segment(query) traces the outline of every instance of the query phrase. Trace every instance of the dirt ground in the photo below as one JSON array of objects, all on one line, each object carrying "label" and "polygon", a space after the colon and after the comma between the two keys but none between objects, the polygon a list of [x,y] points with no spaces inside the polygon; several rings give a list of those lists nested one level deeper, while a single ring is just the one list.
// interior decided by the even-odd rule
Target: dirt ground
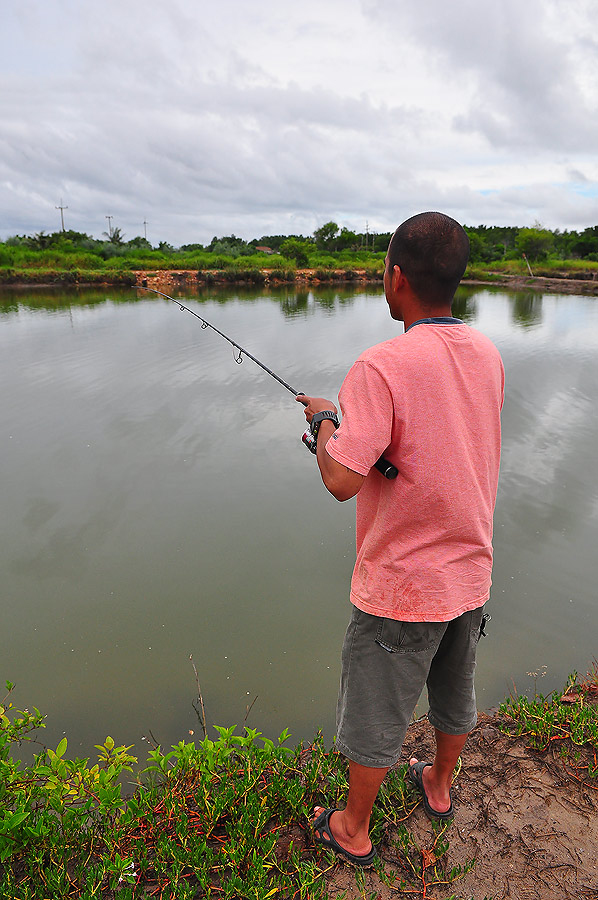
[{"label": "dirt ground", "polygon": [[[464,750],[462,768],[453,785],[454,819],[445,834],[450,847],[438,861],[445,872],[476,859],[473,869],[449,884],[433,884],[435,833],[420,803],[406,823],[420,849],[414,853],[427,863],[424,873],[426,884],[416,883],[408,896],[441,900],[454,897],[463,900],[587,900],[598,897],[598,784],[583,786],[575,771],[565,768],[556,741],[553,750],[539,752],[528,749],[524,740],[501,733],[497,716],[482,715]],[[393,900],[404,895],[384,883],[373,869],[356,877],[355,870],[338,862],[328,877],[329,894],[332,899],[345,892],[346,899]],[[425,718],[411,725],[405,744],[403,762],[413,754],[424,760],[432,757],[432,732]],[[391,828],[379,850],[387,871],[395,871],[407,882],[407,871],[401,868]],[[578,765],[596,760],[592,751],[582,750]]]}]

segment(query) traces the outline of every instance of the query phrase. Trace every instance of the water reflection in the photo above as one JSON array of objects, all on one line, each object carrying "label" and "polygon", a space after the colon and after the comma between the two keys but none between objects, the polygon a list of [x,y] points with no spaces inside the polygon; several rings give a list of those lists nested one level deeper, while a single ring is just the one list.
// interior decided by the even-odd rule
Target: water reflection
[{"label": "water reflection", "polygon": [[[62,288],[58,289],[40,288],[35,290],[21,289],[0,289],[0,315],[11,315],[26,310],[37,310],[48,311],[69,309],[74,306],[88,307],[106,303],[106,289],[78,289],[74,288],[66,289]],[[115,302],[134,302],[138,299],[135,293],[130,291],[125,293],[121,291],[115,295]]]},{"label": "water reflection", "polygon": [[[162,291],[177,299],[191,298],[202,305],[208,303],[223,306],[241,301],[245,304],[254,305],[269,300],[278,305],[285,314],[291,317],[301,313],[308,314],[313,307],[331,310],[339,306],[351,306],[356,298],[379,297],[380,292],[376,286],[365,289],[357,285],[344,287],[321,285],[313,288],[278,285],[261,288],[258,292],[253,286],[239,285],[232,288],[196,286],[175,286]],[[150,299],[158,296],[140,288],[125,289],[116,287],[88,288],[45,288],[32,289],[0,289],[0,314],[10,315],[25,310],[67,310],[74,307],[90,307],[107,303],[129,304]]]},{"label": "water reflection", "polygon": [[313,294],[307,290],[299,290],[291,292],[289,291],[280,301],[282,310],[286,317],[292,318],[298,315],[305,315],[308,311],[310,303],[313,305],[314,301]]},{"label": "water reflection", "polygon": [[475,289],[464,287],[459,287],[456,293],[452,307],[452,312],[454,316],[470,324],[475,321],[477,313],[477,306],[476,299],[477,293]]},{"label": "water reflection", "polygon": [[[285,285],[278,285],[258,290],[250,286],[237,286],[230,288],[197,286],[171,287],[166,292],[176,299],[192,298],[203,305],[207,303],[223,306],[241,301],[245,304],[258,304],[268,299],[279,305],[285,316],[308,315],[315,307],[330,310],[345,306],[352,306],[357,298],[370,297],[381,298],[381,291],[374,285],[365,290],[358,286],[339,286],[320,285],[316,288],[301,288]],[[91,307],[107,303],[128,304],[145,301],[155,295],[141,289],[103,288],[53,288],[0,290],[0,315],[10,315],[25,310],[66,310],[76,307]],[[527,291],[508,294],[514,322],[526,326],[541,324],[543,294]],[[472,324],[477,317],[477,303],[481,293],[478,287],[461,286],[457,291],[452,314]],[[482,293],[491,296],[491,291],[485,289]],[[504,296],[495,289],[494,296]]]},{"label": "water reflection", "polygon": [[[3,385],[0,436],[4,478],[0,528],[0,555],[4,602],[0,649],[5,676],[18,684],[17,705],[36,705],[49,714],[48,741],[55,744],[67,730],[72,752],[88,753],[108,732],[143,753],[139,737],[150,728],[164,745],[179,740],[196,726],[192,705],[195,681],[187,658],[194,653],[211,722],[242,721],[247,704],[258,694],[249,723],[274,735],[288,725],[296,739],[311,737],[318,726],[332,737],[340,642],[348,616],[348,587],[354,552],[353,504],[336,504],[321,488],[312,457],[299,442],[304,420],[292,397],[251,362],[236,367],[226,342],[165,299],[130,290],[0,292],[0,376]],[[582,669],[595,656],[595,549],[598,537],[597,419],[594,413],[598,381],[598,304],[594,298],[507,294],[494,288],[462,287],[453,312],[494,339],[504,357],[508,390],[503,417],[504,450],[497,508],[491,630],[479,662],[479,702],[484,707],[499,702],[514,681],[525,689],[528,670],[549,665],[543,689],[558,688],[571,669]],[[364,348],[400,332],[379,289],[281,287],[258,291],[248,288],[203,291],[190,299],[207,318],[299,389],[334,397],[350,364]]]},{"label": "water reflection", "polygon": [[526,327],[534,326],[540,324],[542,320],[542,296],[536,292],[515,292],[513,296],[513,317],[515,322]]}]

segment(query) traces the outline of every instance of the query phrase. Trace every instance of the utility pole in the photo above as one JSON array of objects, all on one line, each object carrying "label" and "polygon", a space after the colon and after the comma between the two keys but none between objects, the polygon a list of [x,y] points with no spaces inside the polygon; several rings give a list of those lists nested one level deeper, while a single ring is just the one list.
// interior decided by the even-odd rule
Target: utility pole
[{"label": "utility pole", "polygon": [[55,208],[60,210],[61,216],[61,221],[62,229],[63,233],[65,231],[63,210],[68,209],[68,206],[62,206],[63,202],[62,197],[60,201],[60,206],[56,206]]},{"label": "utility pole", "polygon": [[366,251],[368,250],[369,246],[369,223],[366,219],[366,248],[365,246]]},{"label": "utility pole", "polygon": [[144,238],[147,242],[147,226],[149,223],[144,219],[143,223],[144,227]]},{"label": "utility pole", "polygon": [[108,225],[109,231],[108,231],[110,239],[112,236],[112,232],[111,221],[113,217],[112,215],[106,215],[105,217],[108,221]]}]

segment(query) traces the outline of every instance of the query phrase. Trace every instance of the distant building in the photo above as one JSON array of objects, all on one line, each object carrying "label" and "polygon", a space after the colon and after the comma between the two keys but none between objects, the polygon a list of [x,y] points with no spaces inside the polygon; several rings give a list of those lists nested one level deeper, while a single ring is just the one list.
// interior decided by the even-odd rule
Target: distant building
[{"label": "distant building", "polygon": [[256,252],[260,252],[269,255],[274,254],[275,251],[271,248],[266,246],[256,246],[255,248]]}]

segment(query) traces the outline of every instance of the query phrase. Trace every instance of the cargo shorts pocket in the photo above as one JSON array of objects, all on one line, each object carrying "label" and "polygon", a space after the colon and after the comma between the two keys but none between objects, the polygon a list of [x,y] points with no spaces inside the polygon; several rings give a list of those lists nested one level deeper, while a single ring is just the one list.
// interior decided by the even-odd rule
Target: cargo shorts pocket
[{"label": "cargo shorts pocket", "polygon": [[388,652],[415,653],[426,651],[435,646],[440,640],[446,623],[430,623],[406,622],[385,618],[380,623],[375,640],[378,645]]}]

